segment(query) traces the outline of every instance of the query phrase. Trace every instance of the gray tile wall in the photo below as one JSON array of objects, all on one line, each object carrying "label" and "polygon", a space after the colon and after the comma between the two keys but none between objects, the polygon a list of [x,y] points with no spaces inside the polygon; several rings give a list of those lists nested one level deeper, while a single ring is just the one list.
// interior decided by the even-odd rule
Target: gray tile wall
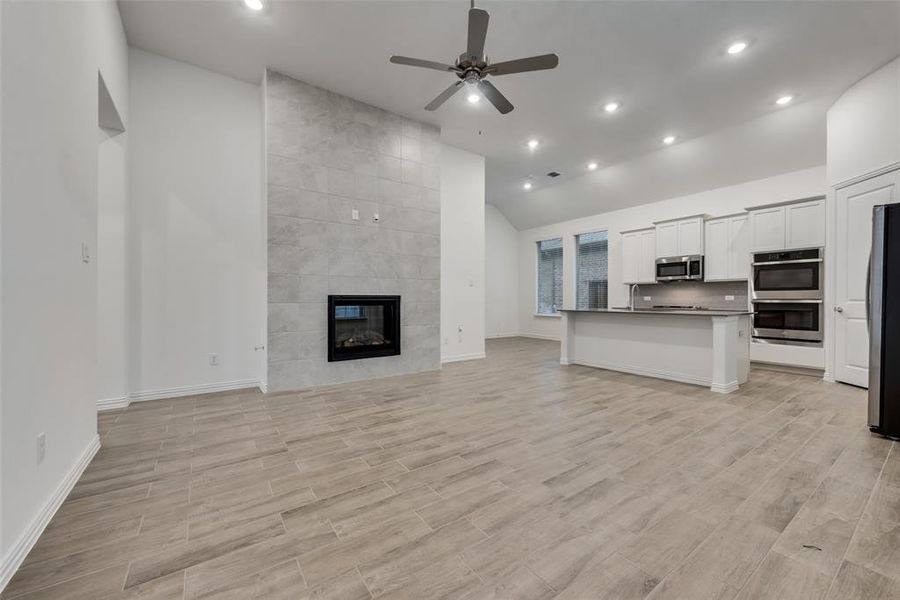
[{"label": "gray tile wall", "polygon": [[[720,282],[690,282],[686,281],[656,284],[641,284],[635,296],[635,307],[650,307],[656,305],[696,305],[714,309],[729,310],[748,310],[748,281]],[[648,296],[652,297],[649,302],[642,299]],[[734,300],[727,300],[726,296],[733,296]]]},{"label": "gray tile wall", "polygon": [[[268,323],[268,390],[279,391],[437,369],[440,365],[440,221],[439,130],[270,71],[267,77]],[[331,363],[326,358],[326,305],[328,294],[401,294],[401,355]],[[351,219],[353,209],[359,210],[358,222]]]}]

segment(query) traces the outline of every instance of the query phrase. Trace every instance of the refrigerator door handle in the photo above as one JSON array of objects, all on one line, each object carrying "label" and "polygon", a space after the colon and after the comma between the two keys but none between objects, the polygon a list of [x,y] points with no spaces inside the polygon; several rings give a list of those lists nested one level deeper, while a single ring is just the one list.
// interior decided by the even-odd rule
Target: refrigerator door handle
[{"label": "refrigerator door handle", "polygon": [[871,291],[872,277],[872,252],[870,248],[866,273],[866,280],[865,289],[866,291],[865,302],[867,333],[871,339],[871,299],[872,295]]},{"label": "refrigerator door handle", "polygon": [[882,366],[882,334],[884,305],[883,300],[884,280],[885,242],[887,219],[884,206],[875,206],[873,210],[872,243],[870,254],[870,266],[868,271],[866,292],[867,326],[869,337],[868,402],[868,422],[870,429],[879,429],[882,423],[881,388]]}]

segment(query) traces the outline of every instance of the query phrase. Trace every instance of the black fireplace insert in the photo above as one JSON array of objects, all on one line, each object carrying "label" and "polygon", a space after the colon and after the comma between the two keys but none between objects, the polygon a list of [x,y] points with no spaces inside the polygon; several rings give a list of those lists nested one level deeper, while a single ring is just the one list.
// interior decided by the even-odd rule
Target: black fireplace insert
[{"label": "black fireplace insert", "polygon": [[396,355],[401,354],[400,339],[400,296],[370,295],[329,295],[328,300],[328,362]]}]

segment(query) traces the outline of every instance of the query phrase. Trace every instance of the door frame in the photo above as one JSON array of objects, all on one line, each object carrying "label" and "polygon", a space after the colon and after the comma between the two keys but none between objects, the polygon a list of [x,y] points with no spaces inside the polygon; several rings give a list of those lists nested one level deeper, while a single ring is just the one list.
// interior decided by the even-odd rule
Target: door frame
[{"label": "door frame", "polygon": [[839,208],[837,201],[837,191],[889,173],[900,172],[900,162],[895,162],[873,171],[838,183],[829,187],[826,194],[826,218],[825,271],[826,275],[825,290],[825,324],[826,328],[824,348],[825,352],[825,371],[823,377],[825,381],[832,383],[839,383],[835,378],[836,358],[836,333],[837,315],[833,309],[836,305],[837,255],[837,225]]}]

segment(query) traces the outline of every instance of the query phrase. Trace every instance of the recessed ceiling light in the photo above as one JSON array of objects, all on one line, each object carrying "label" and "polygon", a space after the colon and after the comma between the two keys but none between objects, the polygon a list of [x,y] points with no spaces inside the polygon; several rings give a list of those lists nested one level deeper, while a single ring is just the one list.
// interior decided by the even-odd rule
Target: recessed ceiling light
[{"label": "recessed ceiling light", "polygon": [[525,182],[523,185],[523,189],[527,191],[532,189],[533,185],[531,182]]},{"label": "recessed ceiling light", "polygon": [[791,95],[785,95],[780,97],[774,102],[778,105],[784,106],[785,105],[789,104],[793,100],[793,96]]},{"label": "recessed ceiling light", "polygon": [[663,143],[667,145],[671,145],[672,144],[676,141],[676,137],[672,135],[668,135],[662,139]]},{"label": "recessed ceiling light", "polygon": [[734,55],[742,53],[748,46],[748,43],[744,41],[736,41],[730,45],[727,49],[728,54]]},{"label": "recessed ceiling light", "polygon": [[615,112],[619,108],[619,104],[616,102],[609,102],[604,106],[604,110],[609,113]]},{"label": "recessed ceiling light", "polygon": [[598,163],[596,162],[590,162],[587,166],[588,169],[594,171],[592,170],[596,170],[598,167]]},{"label": "recessed ceiling light", "polygon": [[480,95],[474,92],[471,92],[467,97],[468,102],[473,104],[479,102],[480,100]]},{"label": "recessed ceiling light", "polygon": [[539,141],[535,139],[530,139],[527,143],[528,148],[532,150],[536,149],[539,145]]},{"label": "recessed ceiling light", "polygon": [[263,4],[262,0],[243,0],[243,4],[249,9],[255,11],[259,11],[263,9]]}]

